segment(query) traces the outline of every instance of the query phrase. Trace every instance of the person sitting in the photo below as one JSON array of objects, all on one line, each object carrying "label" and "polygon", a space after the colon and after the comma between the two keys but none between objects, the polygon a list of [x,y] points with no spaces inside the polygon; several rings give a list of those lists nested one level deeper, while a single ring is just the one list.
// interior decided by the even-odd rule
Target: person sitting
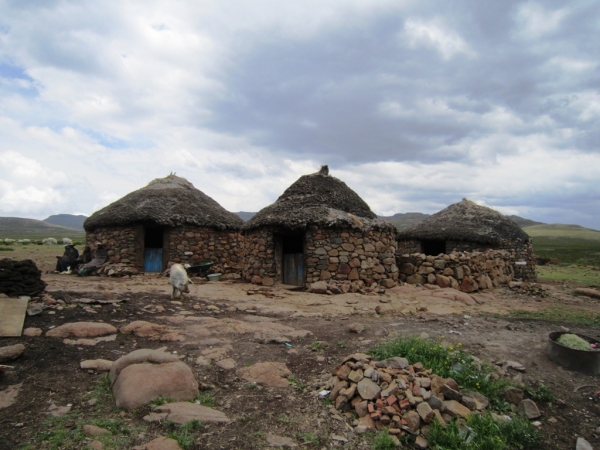
[{"label": "person sitting", "polygon": [[108,258],[107,250],[104,247],[100,242],[96,242],[96,250],[94,254],[94,258],[89,262],[81,266],[78,271],[78,275],[81,276],[87,275],[94,270],[100,266],[105,263]]},{"label": "person sitting", "polygon": [[91,261],[92,257],[91,247],[88,245],[86,245],[77,262],[78,265],[81,265],[89,263]]},{"label": "person sitting", "polygon": [[79,257],[79,253],[74,244],[66,244],[64,253],[62,257],[57,256],[56,272],[59,273],[67,272],[70,270],[76,269],[77,261]]}]

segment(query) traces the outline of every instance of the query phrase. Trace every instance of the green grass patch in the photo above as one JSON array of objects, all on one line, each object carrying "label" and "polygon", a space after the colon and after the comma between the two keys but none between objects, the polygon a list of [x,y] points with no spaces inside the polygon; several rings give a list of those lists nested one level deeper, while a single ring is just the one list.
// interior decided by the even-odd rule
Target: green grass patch
[{"label": "green grass patch", "polygon": [[201,405],[208,407],[213,407],[215,403],[214,397],[215,396],[211,393],[205,392],[207,393],[199,393],[198,396],[192,401],[198,403]]},{"label": "green grass patch", "polygon": [[571,282],[593,286],[600,286],[600,270],[592,269],[588,267],[576,266],[538,266],[536,270],[537,276],[539,281],[564,282]]},{"label": "green grass patch", "polygon": [[396,356],[405,357],[412,364],[420,361],[427,369],[432,369],[433,373],[445,378],[452,378],[463,388],[483,393],[496,408],[504,408],[505,402],[500,398],[500,394],[510,384],[507,380],[495,379],[490,376],[494,370],[488,365],[482,364],[474,360],[472,356],[462,350],[460,342],[456,347],[441,345],[441,342],[430,339],[424,339],[414,336],[400,336],[395,339],[382,344],[368,352],[379,360]]},{"label": "green grass patch", "polygon": [[[533,247],[535,255],[541,258],[557,258],[560,265],[569,265],[573,264],[589,266],[600,266],[600,239],[589,239],[558,236],[559,237],[547,236],[532,236]],[[599,236],[600,232],[594,232]]]},{"label": "green grass patch", "polygon": [[389,434],[387,430],[377,433],[374,438],[371,446],[372,450],[395,450],[397,447],[395,442]]},{"label": "green grass patch", "polygon": [[167,422],[164,424],[171,429],[168,435],[169,438],[176,440],[181,448],[185,450],[190,448],[194,445],[195,439],[199,437],[199,432],[203,430],[203,425],[199,421],[195,420],[183,425],[172,422]]},{"label": "green grass patch", "polygon": [[596,314],[589,312],[572,310],[562,307],[551,307],[544,309],[535,311],[519,310],[514,310],[508,316],[520,318],[544,320],[548,321],[597,327],[600,326],[600,314]]},{"label": "green grass patch", "polygon": [[10,247],[0,247],[0,251],[14,251],[14,248]]},{"label": "green grass patch", "polygon": [[490,413],[480,414],[471,414],[464,425],[454,420],[444,428],[436,422],[433,422],[427,439],[430,448],[436,450],[532,450],[541,448],[542,439],[540,433],[531,425],[527,419],[517,416],[513,417],[510,421],[501,423],[494,420]]}]

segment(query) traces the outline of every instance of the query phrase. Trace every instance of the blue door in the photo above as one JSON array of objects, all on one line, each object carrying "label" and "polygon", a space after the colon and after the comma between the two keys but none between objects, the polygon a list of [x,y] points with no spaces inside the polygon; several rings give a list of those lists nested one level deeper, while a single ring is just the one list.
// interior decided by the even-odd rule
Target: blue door
[{"label": "blue door", "polygon": [[162,256],[163,248],[145,248],[144,259],[144,272],[162,272],[162,267],[163,263]]}]

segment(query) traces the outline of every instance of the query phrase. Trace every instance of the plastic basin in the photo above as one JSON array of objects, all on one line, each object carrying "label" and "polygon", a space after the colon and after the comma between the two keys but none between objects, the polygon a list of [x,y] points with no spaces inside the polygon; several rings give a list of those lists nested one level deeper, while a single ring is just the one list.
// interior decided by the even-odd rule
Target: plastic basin
[{"label": "plastic basin", "polygon": [[547,350],[547,354],[551,360],[568,369],[592,376],[600,374],[600,351],[590,351],[573,349],[562,345],[555,341],[563,334],[574,334],[587,341],[591,344],[594,343],[600,344],[598,340],[582,334],[560,331],[562,332],[552,332],[548,334],[549,340]]}]

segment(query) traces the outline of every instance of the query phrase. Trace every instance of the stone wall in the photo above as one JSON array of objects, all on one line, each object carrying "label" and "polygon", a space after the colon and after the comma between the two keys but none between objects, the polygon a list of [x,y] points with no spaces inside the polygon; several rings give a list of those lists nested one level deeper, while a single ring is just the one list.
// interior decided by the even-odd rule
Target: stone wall
[{"label": "stone wall", "polygon": [[[173,263],[178,263],[194,265],[202,261],[209,260],[215,262],[210,271],[226,274],[241,273],[242,265],[242,246],[243,238],[237,231],[223,231],[210,228],[202,228],[187,225],[174,228],[166,229],[163,250],[166,254],[165,259],[169,268]],[[143,272],[143,228],[139,226],[124,226],[126,227],[100,228],[86,234],[86,243],[91,246],[98,240],[103,243],[107,249],[109,259],[106,264],[130,265]]]},{"label": "stone wall", "polygon": [[99,228],[91,232],[86,232],[86,244],[93,249],[95,242],[102,242],[107,250],[108,258],[107,263],[114,264],[120,264],[131,265],[141,270],[144,269],[137,264],[138,251],[136,251],[136,231],[137,227],[131,226],[124,227],[104,228]]},{"label": "stone wall", "polygon": [[[395,259],[396,245],[394,230],[367,230],[331,229],[319,227],[310,227],[306,234],[306,280],[307,284],[319,281],[349,281],[362,280],[366,285],[370,285],[374,282],[392,287],[398,278],[398,270]],[[383,282],[383,280],[391,280],[391,282]]]},{"label": "stone wall", "polygon": [[535,271],[535,263],[533,258],[521,259],[524,255],[522,251],[498,250],[487,250],[482,252],[453,252],[436,256],[429,256],[419,253],[397,255],[397,261],[400,280],[411,284],[435,284],[441,287],[451,287],[466,292],[471,292],[483,289],[489,289],[503,285],[517,279],[532,281],[536,280]]},{"label": "stone wall", "polygon": [[210,270],[214,273],[233,274],[240,274],[242,270],[243,237],[236,231],[223,231],[210,228],[200,228],[187,225],[171,229],[169,243],[165,246],[169,253],[168,266],[177,263],[194,265],[204,261],[211,261],[215,263]]},{"label": "stone wall", "polygon": [[[361,280],[368,285],[374,282],[382,284],[383,280],[392,280],[384,283],[391,287],[399,277],[395,259],[396,244],[394,231],[381,231],[377,230],[361,231],[310,226],[304,233],[304,271],[306,284],[324,280],[350,281]],[[244,267],[243,273],[244,279],[258,283],[269,284],[275,281],[282,282],[281,250],[277,240],[277,229],[269,226],[246,233],[245,238]]]}]

